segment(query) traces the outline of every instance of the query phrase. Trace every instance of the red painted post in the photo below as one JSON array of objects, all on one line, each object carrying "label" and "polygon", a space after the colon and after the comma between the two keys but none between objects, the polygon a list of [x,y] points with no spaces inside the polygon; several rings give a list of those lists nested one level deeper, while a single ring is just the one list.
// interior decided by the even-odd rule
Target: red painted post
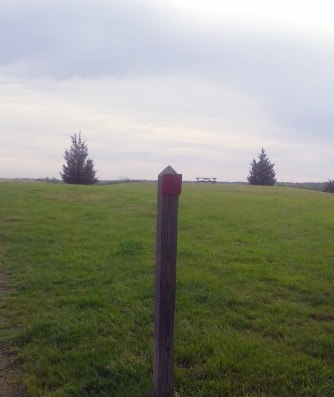
[{"label": "red painted post", "polygon": [[174,318],[176,286],[176,264],[177,242],[178,197],[181,193],[182,175],[176,173],[172,167],[168,166],[165,170],[160,173],[158,179],[158,195],[156,249],[155,276],[154,323],[154,353],[153,376],[153,397],[173,397],[173,364],[174,342]]}]

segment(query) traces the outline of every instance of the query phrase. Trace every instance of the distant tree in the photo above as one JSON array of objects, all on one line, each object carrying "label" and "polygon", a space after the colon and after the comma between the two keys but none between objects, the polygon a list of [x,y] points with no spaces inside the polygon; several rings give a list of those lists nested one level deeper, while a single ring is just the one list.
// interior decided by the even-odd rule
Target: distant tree
[{"label": "distant tree", "polygon": [[329,180],[325,185],[323,191],[325,192],[334,193],[334,180]]},{"label": "distant tree", "polygon": [[63,167],[63,172],[60,172],[62,179],[65,183],[72,184],[79,184],[88,185],[96,183],[99,180],[96,176],[96,172],[94,168],[93,160],[87,158],[88,156],[88,149],[86,143],[81,138],[81,131],[78,137],[75,133],[71,138],[72,142],[72,145],[69,150],[65,150],[64,158],[67,163],[61,167]]},{"label": "distant tree", "polygon": [[251,169],[247,178],[247,179],[251,185],[262,185],[273,186],[276,181],[276,175],[274,169],[273,169],[275,164],[272,164],[269,160],[263,148],[262,148],[261,152],[258,157],[259,160],[257,162],[255,159],[250,163]]}]

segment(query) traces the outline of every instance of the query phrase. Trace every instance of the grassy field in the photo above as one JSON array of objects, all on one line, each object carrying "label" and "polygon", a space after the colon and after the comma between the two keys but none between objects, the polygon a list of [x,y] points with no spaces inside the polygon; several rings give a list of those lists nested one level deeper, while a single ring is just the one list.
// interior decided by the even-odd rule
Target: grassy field
[{"label": "grassy field", "polygon": [[[180,198],[175,333],[175,395],[182,397],[221,397],[225,396],[330,397],[334,395],[334,196],[316,191],[278,187],[184,184]],[[1,182],[0,187],[0,266],[2,281],[0,312],[0,342],[5,343],[16,353],[24,372],[24,382],[30,397],[60,397],[77,396],[148,397],[151,393],[153,349],[153,310],[156,191],[156,184],[123,184],[104,186],[81,186]]]}]

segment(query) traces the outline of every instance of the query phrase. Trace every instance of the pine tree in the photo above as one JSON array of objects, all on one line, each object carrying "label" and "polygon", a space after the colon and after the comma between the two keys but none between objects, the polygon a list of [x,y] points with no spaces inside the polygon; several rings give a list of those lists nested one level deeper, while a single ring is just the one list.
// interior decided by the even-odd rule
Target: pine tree
[{"label": "pine tree", "polygon": [[247,178],[247,179],[251,185],[262,185],[273,186],[276,181],[276,176],[275,172],[273,168],[275,164],[272,164],[269,160],[263,148],[262,148],[261,152],[258,157],[259,160],[257,162],[254,158],[251,164],[250,162],[251,167],[252,167]]},{"label": "pine tree", "polygon": [[62,179],[65,183],[74,184],[81,184],[88,185],[96,183],[99,180],[96,177],[96,172],[94,169],[94,165],[93,160],[87,158],[88,156],[88,149],[86,143],[81,138],[81,131],[78,137],[75,133],[72,137],[71,135],[72,145],[70,150],[65,150],[64,158],[66,162],[66,165],[63,165],[63,173],[60,172]]}]

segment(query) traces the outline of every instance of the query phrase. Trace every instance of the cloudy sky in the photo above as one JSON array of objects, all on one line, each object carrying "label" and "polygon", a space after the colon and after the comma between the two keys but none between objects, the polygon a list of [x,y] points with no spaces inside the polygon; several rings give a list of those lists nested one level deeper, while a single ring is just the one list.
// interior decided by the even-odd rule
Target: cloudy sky
[{"label": "cloudy sky", "polygon": [[334,5],[331,0],[252,0],[0,0],[0,178],[59,177],[65,148],[69,148],[71,135],[82,131],[100,179],[154,179],[169,164],[188,181],[200,176],[216,177],[220,181],[246,181],[252,159],[264,148],[275,168],[278,181],[324,181],[334,178],[334,28],[333,20]]}]

